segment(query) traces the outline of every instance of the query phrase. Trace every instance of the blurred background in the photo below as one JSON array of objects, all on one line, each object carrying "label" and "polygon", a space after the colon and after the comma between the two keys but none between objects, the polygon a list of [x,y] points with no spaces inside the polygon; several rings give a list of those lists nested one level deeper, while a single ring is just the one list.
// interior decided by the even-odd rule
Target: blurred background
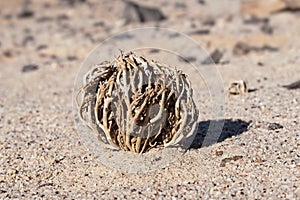
[{"label": "blurred background", "polygon": [[[263,65],[265,63],[257,58],[266,54],[275,54],[279,51],[292,52],[299,50],[299,27],[299,20],[300,0],[225,0],[221,1],[215,0],[194,0],[182,1],[176,0],[172,1],[160,0],[150,1],[106,0],[11,0],[11,1],[0,1],[0,62],[9,65],[15,62],[24,62],[24,64],[47,65],[55,63],[60,64],[67,62],[77,62],[82,60],[92,48],[110,35],[136,27],[156,26],[170,28],[186,34],[196,40],[204,48],[212,53],[217,50],[215,54],[217,63],[228,64],[233,62],[234,58],[249,54],[247,62]],[[250,58],[255,53],[256,58]],[[281,59],[292,59],[291,57]]]},{"label": "blurred background", "polygon": [[[95,47],[110,36],[135,28],[148,27],[159,27],[172,29],[188,36],[197,42],[207,53],[215,63],[226,90],[233,81],[240,80],[247,81],[251,90],[255,90],[286,85],[299,80],[300,46],[300,0],[222,0],[201,0],[175,1],[157,0],[153,1],[111,0],[12,0],[8,1],[0,1],[0,73],[2,92],[6,99],[0,99],[0,104],[8,101],[12,103],[28,102],[28,98],[35,100],[39,99],[49,104],[49,99],[56,99],[58,105],[65,101],[69,106],[74,81],[81,65],[84,60]],[[173,57],[161,51],[152,49],[141,53],[166,63],[170,63],[185,69],[189,62],[201,62],[204,71],[209,70],[211,62],[201,55],[196,55],[191,48],[190,53],[185,59]],[[195,82],[199,90],[209,97],[210,93],[204,81],[191,71],[185,70],[191,74],[190,79]],[[207,106],[210,98],[202,98],[201,106]],[[116,39],[130,41],[131,38],[124,35]],[[176,34],[167,36],[171,39],[177,37]],[[243,115],[242,111],[238,110],[235,115]],[[173,42],[165,42],[169,45],[173,45]],[[118,55],[111,55],[112,59]],[[211,118],[210,114],[205,118]],[[215,77],[211,77],[213,82]],[[203,113],[205,117],[205,107]]]}]

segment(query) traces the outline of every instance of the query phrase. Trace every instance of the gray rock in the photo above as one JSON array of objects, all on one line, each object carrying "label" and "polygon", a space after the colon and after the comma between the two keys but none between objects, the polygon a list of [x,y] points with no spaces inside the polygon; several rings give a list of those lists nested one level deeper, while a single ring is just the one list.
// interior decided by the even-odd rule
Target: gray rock
[{"label": "gray rock", "polygon": [[202,64],[206,65],[213,64],[218,64],[223,56],[223,52],[218,49],[214,50],[203,62],[202,60]]},{"label": "gray rock", "polygon": [[292,83],[288,85],[287,85],[282,86],[290,90],[291,89],[299,89],[300,87],[300,80],[297,81]]},{"label": "gray rock", "polygon": [[124,1],[126,4],[123,14],[123,16],[127,23],[134,22],[142,22],[142,23],[150,21],[160,21],[166,19],[166,18],[163,14],[158,8],[143,6],[131,1],[124,0]]},{"label": "gray rock", "polygon": [[22,67],[22,72],[24,73],[34,71],[38,69],[38,65],[32,64],[28,64],[30,65],[26,65]]}]

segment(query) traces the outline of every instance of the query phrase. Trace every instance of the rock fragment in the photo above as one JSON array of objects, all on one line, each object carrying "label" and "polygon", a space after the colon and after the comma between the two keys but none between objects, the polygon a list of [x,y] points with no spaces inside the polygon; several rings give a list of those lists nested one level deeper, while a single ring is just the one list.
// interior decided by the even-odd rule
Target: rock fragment
[{"label": "rock fragment", "polygon": [[178,56],[179,61],[188,63],[193,62],[194,62],[198,59],[197,58],[193,56],[185,57]]},{"label": "rock fragment", "polygon": [[269,22],[269,19],[267,17],[263,17],[251,16],[251,17],[246,19],[242,22],[244,22],[244,24],[248,24],[253,25],[262,24],[260,23],[264,24]]},{"label": "rock fragment", "polygon": [[225,167],[226,165],[226,163],[228,163],[232,161],[236,161],[243,158],[243,156],[232,156],[234,157],[225,158],[221,160],[220,167]]},{"label": "rock fragment", "polygon": [[166,19],[166,18],[161,11],[157,8],[140,5],[139,4],[132,1],[124,0],[124,1],[126,4],[123,14],[123,16],[126,21],[126,23],[137,22],[146,23],[144,22],[155,21],[160,21]]},{"label": "rock fragment", "polygon": [[251,46],[244,42],[237,42],[234,47],[232,53],[236,56],[240,56],[245,55],[251,52],[251,51],[260,52],[268,51],[269,52],[275,52],[279,50],[277,47],[275,47],[265,44],[267,45],[259,46]]},{"label": "rock fragment", "polygon": [[297,81],[292,83],[288,85],[284,85],[283,87],[289,89],[289,90],[296,89],[300,89],[300,80]]},{"label": "rock fragment", "polygon": [[269,123],[268,126],[268,130],[273,130],[282,129],[283,127],[281,124],[277,123]]},{"label": "rock fragment", "polygon": [[198,29],[200,30],[196,30],[189,33],[191,35],[206,35],[210,34],[210,30],[208,29]]},{"label": "rock fragment", "polygon": [[212,64],[218,64],[223,56],[223,52],[218,49],[214,50],[210,55],[210,56],[205,59],[205,60],[201,63],[205,65]]},{"label": "rock fragment", "polygon": [[34,14],[33,10],[29,8],[31,4],[31,1],[29,0],[23,0],[22,3],[22,9],[20,13],[18,14],[18,18],[30,18],[34,16]]},{"label": "rock fragment", "polygon": [[238,56],[244,55],[248,54],[251,50],[251,49],[250,45],[247,44],[243,42],[240,42],[236,43],[233,49],[233,55]]},{"label": "rock fragment", "polygon": [[34,64],[31,64],[23,66],[22,71],[24,73],[34,71],[38,69],[38,65]]}]

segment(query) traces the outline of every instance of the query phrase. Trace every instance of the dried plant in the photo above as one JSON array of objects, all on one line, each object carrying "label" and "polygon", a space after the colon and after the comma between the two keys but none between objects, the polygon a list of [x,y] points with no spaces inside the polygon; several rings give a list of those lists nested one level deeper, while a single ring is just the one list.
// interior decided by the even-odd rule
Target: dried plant
[{"label": "dried plant", "polygon": [[99,140],[120,149],[137,153],[142,153],[157,148],[183,144],[185,139],[191,135],[198,119],[198,113],[193,98],[193,93],[190,82],[185,74],[178,70],[161,64],[154,61],[148,61],[144,58],[136,55],[133,53],[122,54],[111,63],[107,62],[97,65],[90,70],[84,78],[84,85],[77,94],[82,96],[81,102],[78,106],[80,116],[98,135]]},{"label": "dried plant", "polygon": [[244,94],[248,92],[248,82],[243,80],[238,80],[236,81],[235,81],[231,83],[229,88],[228,91],[228,95],[237,95]]}]

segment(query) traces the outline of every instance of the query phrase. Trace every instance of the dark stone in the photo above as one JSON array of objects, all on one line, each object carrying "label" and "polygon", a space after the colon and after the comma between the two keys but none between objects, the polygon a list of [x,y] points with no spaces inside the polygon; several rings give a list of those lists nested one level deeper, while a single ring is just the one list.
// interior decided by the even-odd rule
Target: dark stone
[{"label": "dark stone", "polygon": [[153,53],[157,53],[161,50],[157,49],[152,49],[148,52],[151,53],[155,54]]},{"label": "dark stone", "polygon": [[280,124],[276,123],[269,123],[268,128],[268,130],[272,130],[281,129],[284,127]]},{"label": "dark stone", "polygon": [[188,63],[196,61],[196,57],[191,56],[189,57],[184,57],[178,56],[179,61]]},{"label": "dark stone", "polygon": [[22,42],[22,46],[26,46],[29,44],[27,43],[34,42],[34,37],[30,35],[26,36],[25,36]]},{"label": "dark stone", "polygon": [[267,45],[265,45],[262,47],[261,48],[262,51],[266,51],[275,52],[279,50],[279,48]]},{"label": "dark stone", "polygon": [[124,17],[127,23],[133,22],[137,21],[143,23],[151,21],[160,21],[166,19],[166,18],[161,11],[157,8],[145,6],[140,5],[134,2],[126,0],[123,0],[126,4],[123,14]]},{"label": "dark stone", "polygon": [[21,11],[18,15],[18,18],[30,18],[34,16],[34,12],[30,8],[32,5],[31,0],[22,0]]},{"label": "dark stone", "polygon": [[230,61],[228,60],[226,60],[219,63],[222,65],[226,65],[230,64]]},{"label": "dark stone", "polygon": [[289,89],[289,90],[296,89],[300,89],[300,80],[297,81],[292,83],[288,85],[284,85],[283,87]]},{"label": "dark stone", "polygon": [[[52,183],[44,183],[38,186],[38,188],[40,188],[48,186],[54,186],[54,184]],[[40,195],[43,196],[45,195]]]},{"label": "dark stone", "polygon": [[51,6],[51,4],[47,2],[46,1],[43,5],[44,8],[50,8]]},{"label": "dark stone", "polygon": [[175,8],[179,8],[183,9],[187,8],[186,4],[181,2],[176,2],[175,4]]},{"label": "dark stone", "polygon": [[258,89],[256,88],[250,88],[252,89],[248,89],[247,92],[250,93],[256,92]]},{"label": "dark stone", "polygon": [[45,16],[43,16],[38,18],[37,17],[36,22],[41,23],[49,22],[53,20],[51,17]]},{"label": "dark stone", "polygon": [[221,160],[220,167],[225,167],[226,163],[233,161],[236,161],[243,158],[243,156],[232,156],[234,157],[225,158]]},{"label": "dark stone", "polygon": [[96,27],[102,27],[106,24],[102,21],[98,21],[94,23],[93,26]]},{"label": "dark stone", "polygon": [[134,36],[128,33],[124,33],[122,34],[117,35],[113,38],[120,40],[123,40],[126,39],[124,40],[128,39],[132,39]]},{"label": "dark stone", "polygon": [[180,36],[180,34],[178,33],[171,33],[169,36],[169,38],[175,38]]},{"label": "dark stone", "polygon": [[198,3],[202,5],[205,5],[206,1],[205,3],[205,0],[198,0]]},{"label": "dark stone", "polygon": [[3,54],[4,56],[9,58],[13,56],[12,52],[9,50],[7,50],[3,52]]},{"label": "dark stone", "polygon": [[9,14],[6,14],[2,17],[6,20],[8,20],[12,19],[13,15],[12,17],[12,14],[8,13]]},{"label": "dark stone", "polygon": [[251,18],[247,19],[244,20],[244,24],[252,24],[254,25],[263,23],[266,24],[270,21],[269,20],[268,18],[260,18],[256,16],[252,16]]},{"label": "dark stone", "polygon": [[262,67],[263,65],[264,67],[264,63],[260,62],[258,62],[257,65]]},{"label": "dark stone", "polygon": [[85,0],[61,0],[62,3],[70,6],[74,6],[79,3],[84,3],[87,1]]},{"label": "dark stone", "polygon": [[214,26],[215,24],[215,20],[213,19],[208,19],[204,21],[203,20],[203,25],[210,26]]},{"label": "dark stone", "polygon": [[34,71],[38,69],[38,65],[32,64],[27,65],[23,66],[22,71],[24,73]]},{"label": "dark stone", "polygon": [[268,45],[265,45],[261,47],[252,46],[250,50],[256,51],[259,52],[266,51],[275,52],[279,50],[277,47],[273,47]]},{"label": "dark stone", "polygon": [[62,21],[69,20],[69,17],[65,14],[61,14],[57,16],[57,20],[59,21]]},{"label": "dark stone", "polygon": [[44,44],[42,44],[36,47],[37,52],[38,51],[48,48],[48,46]]},{"label": "dark stone", "polygon": [[251,46],[243,42],[240,42],[236,43],[233,49],[233,53],[235,56],[239,56],[248,54],[251,50]]},{"label": "dark stone", "polygon": [[268,24],[264,24],[263,26],[262,24],[261,30],[263,33],[271,35],[272,33],[273,35],[273,28]]},{"label": "dark stone", "polygon": [[251,46],[243,42],[237,42],[233,49],[233,54],[237,56],[245,55],[251,52],[251,51],[262,52],[264,51],[275,52],[279,50],[277,47],[269,46],[270,45],[265,45],[261,47],[253,46]]},{"label": "dark stone", "polygon": [[199,29],[201,30],[196,30],[191,32],[190,34],[193,35],[193,34],[202,35],[206,35],[210,33],[210,30],[208,29]]},{"label": "dark stone", "polygon": [[24,10],[17,16],[20,18],[30,18],[34,16],[34,12],[31,10]]},{"label": "dark stone", "polygon": [[220,63],[220,61],[223,56],[223,52],[221,52],[221,51],[217,49],[213,51],[210,55],[210,56],[205,59],[205,60],[201,63],[205,65],[212,64],[216,64]]},{"label": "dark stone", "polygon": [[67,60],[72,61],[79,59],[77,57],[73,55],[69,55],[68,57],[67,55]]}]

